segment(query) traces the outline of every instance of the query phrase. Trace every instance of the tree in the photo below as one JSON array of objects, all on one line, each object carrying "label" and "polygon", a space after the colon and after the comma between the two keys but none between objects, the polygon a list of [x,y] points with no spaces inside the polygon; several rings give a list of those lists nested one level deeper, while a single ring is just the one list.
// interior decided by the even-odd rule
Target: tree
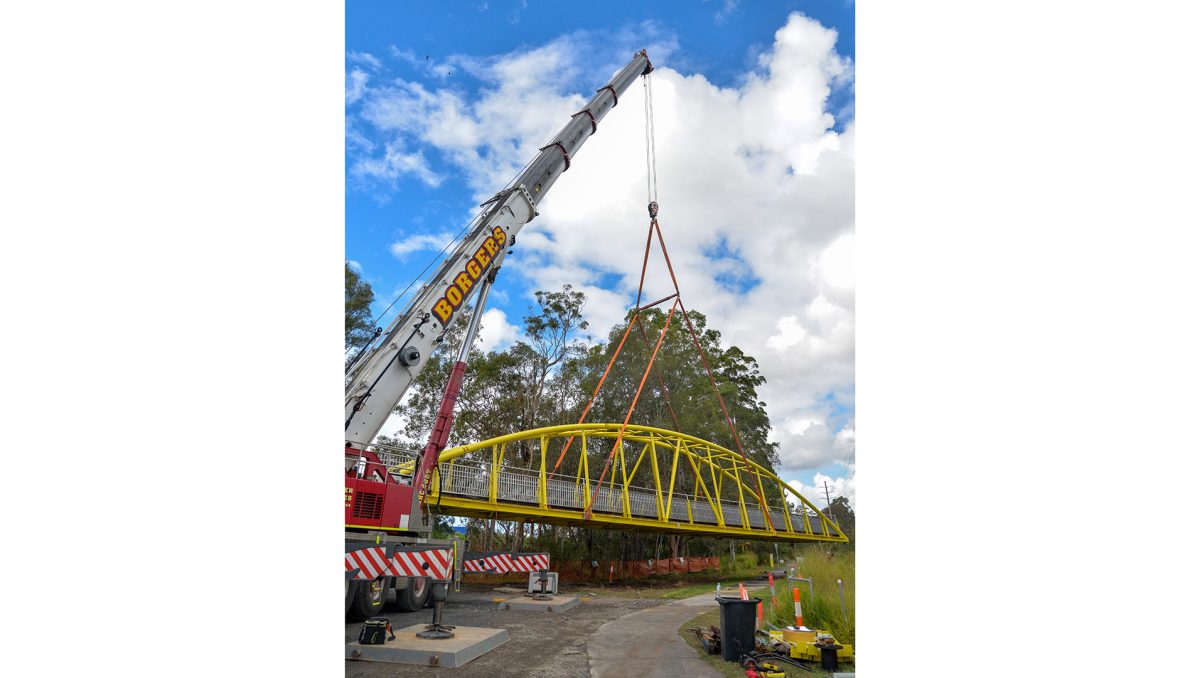
[{"label": "tree", "polygon": [[822,511],[826,515],[835,521],[844,534],[850,539],[850,545],[853,546],[854,542],[855,520],[855,513],[847,498],[843,496],[838,496],[833,499],[828,507]]},{"label": "tree", "polygon": [[[473,346],[468,355],[467,367],[456,403],[454,420],[448,445],[452,446],[486,439],[520,430],[513,427],[519,423],[512,394],[517,391],[515,370],[509,353],[484,352]],[[417,374],[406,400],[397,405],[396,411],[406,418],[404,434],[416,449],[422,449],[429,438],[453,364],[457,359],[472,312],[467,308],[456,316],[440,343],[436,344],[427,365]],[[477,334],[475,343],[481,342]]]},{"label": "tree", "polygon": [[373,336],[374,330],[370,306],[374,299],[374,293],[369,284],[360,277],[357,272],[353,270],[347,261],[345,265],[345,345],[350,346],[358,346],[367,341]]},{"label": "tree", "polygon": [[[546,424],[550,414],[542,411],[547,382],[552,372],[569,354],[573,346],[572,335],[576,330],[586,330],[589,324],[583,320],[582,309],[587,299],[582,292],[574,291],[569,283],[558,292],[536,291],[535,296],[539,308],[524,318],[525,340],[516,342],[507,352],[516,371],[516,403],[519,413],[521,430],[527,430]],[[533,453],[527,441],[522,441],[518,448],[527,469],[533,462]]]}]

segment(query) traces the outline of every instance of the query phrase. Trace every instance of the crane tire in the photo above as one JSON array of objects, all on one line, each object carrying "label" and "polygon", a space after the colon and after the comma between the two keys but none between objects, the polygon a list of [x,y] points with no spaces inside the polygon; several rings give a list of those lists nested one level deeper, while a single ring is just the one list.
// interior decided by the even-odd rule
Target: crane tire
[{"label": "crane tire", "polygon": [[431,584],[428,577],[414,577],[409,579],[409,585],[405,588],[397,591],[396,605],[402,612],[416,612],[423,608],[430,597]]},{"label": "crane tire", "polygon": [[357,590],[357,583],[355,579],[346,578],[345,603],[345,612],[349,614],[352,605],[356,596]]},{"label": "crane tire", "polygon": [[385,597],[384,589],[387,578],[381,577],[371,581],[356,581],[355,592],[349,608],[348,617],[351,621],[359,621],[379,614],[384,605]]}]

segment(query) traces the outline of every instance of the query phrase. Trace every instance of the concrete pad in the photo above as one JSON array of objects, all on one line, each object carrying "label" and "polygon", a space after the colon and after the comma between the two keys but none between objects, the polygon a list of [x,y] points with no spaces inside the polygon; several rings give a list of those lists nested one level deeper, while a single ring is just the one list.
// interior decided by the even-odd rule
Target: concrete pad
[{"label": "concrete pad", "polygon": [[500,610],[517,610],[561,613],[578,605],[580,601],[579,597],[555,595],[549,600],[540,601],[526,596],[517,597],[502,601],[499,605]]},{"label": "concrete pad", "polygon": [[459,667],[508,641],[508,630],[477,627],[457,626],[453,630],[455,638],[432,640],[415,637],[416,633],[425,630],[426,624],[418,624],[395,631],[396,639],[383,644],[365,645],[355,642],[347,643],[345,657],[355,660],[448,667]]}]

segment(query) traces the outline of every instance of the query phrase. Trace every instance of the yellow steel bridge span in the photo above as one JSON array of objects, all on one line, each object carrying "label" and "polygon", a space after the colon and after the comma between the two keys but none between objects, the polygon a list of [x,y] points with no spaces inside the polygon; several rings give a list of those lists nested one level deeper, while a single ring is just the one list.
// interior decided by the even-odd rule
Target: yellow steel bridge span
[{"label": "yellow steel bridge span", "polygon": [[[767,469],[723,447],[684,433],[646,426],[594,423],[553,426],[519,432],[442,451],[427,503],[442,514],[576,526],[728,538],[738,538],[796,542],[848,542],[835,523]],[[533,453],[529,468],[515,464],[518,444]],[[393,473],[411,473],[411,460],[394,457]],[[564,448],[567,463],[553,469]],[[601,472],[605,456],[612,468]],[[598,445],[605,454],[596,462]]]}]

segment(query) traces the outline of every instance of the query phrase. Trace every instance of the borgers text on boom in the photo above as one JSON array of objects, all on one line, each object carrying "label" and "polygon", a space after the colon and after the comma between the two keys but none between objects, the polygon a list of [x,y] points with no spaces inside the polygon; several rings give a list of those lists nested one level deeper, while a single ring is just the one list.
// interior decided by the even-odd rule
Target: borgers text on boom
[{"label": "borgers text on boom", "polygon": [[445,327],[456,310],[461,306],[471,290],[487,269],[489,265],[506,243],[506,235],[502,227],[496,226],[490,236],[484,241],[464,267],[453,279],[453,284],[449,285],[444,294],[434,305],[433,312]]}]

